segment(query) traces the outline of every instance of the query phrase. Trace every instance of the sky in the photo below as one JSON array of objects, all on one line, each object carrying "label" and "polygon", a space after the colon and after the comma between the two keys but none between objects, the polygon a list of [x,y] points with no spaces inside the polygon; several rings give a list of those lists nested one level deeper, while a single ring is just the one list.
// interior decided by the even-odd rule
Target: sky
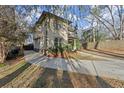
[{"label": "sky", "polygon": [[[88,11],[84,8],[88,8],[86,7],[88,6],[84,5],[82,11],[81,9],[81,13],[79,10],[79,6],[73,6],[75,5],[71,6],[73,5],[69,6],[66,7],[68,7],[66,11],[64,11],[64,15],[59,14],[61,13],[61,9],[59,12],[55,11],[55,15],[57,15],[68,20],[72,21],[72,25],[75,26],[79,27],[77,28],[80,29],[84,29],[89,27],[89,23],[84,19],[83,18],[89,15],[89,11]],[[32,26],[34,26],[36,22],[39,18],[41,15],[43,11],[48,11],[52,13],[53,13],[50,7],[50,6],[41,5],[39,6],[25,6],[17,5],[16,8],[16,12],[20,15],[22,15],[24,20],[27,21],[28,24]],[[61,7],[63,8],[63,6],[58,6]],[[77,33],[80,35],[80,32]]]},{"label": "sky", "polygon": [[[91,25],[86,18],[90,18],[91,16],[92,15],[88,12],[90,11],[88,7],[92,8],[95,6],[91,5],[93,6],[89,5],[81,5],[83,6],[75,5],[67,5],[67,10],[65,10],[63,15],[61,15],[62,10],[61,9],[62,7],[63,9],[63,5],[59,6],[57,6],[55,7],[60,7],[60,10],[58,8],[54,10],[58,10],[54,12],[54,14],[66,19],[72,21],[72,25],[75,26],[77,25],[78,29],[78,34],[80,38],[81,34],[81,30],[84,29],[90,28]],[[53,13],[51,6],[47,5],[42,5],[32,6],[34,5],[30,6],[25,6],[17,5],[16,7],[16,11],[21,17],[22,15],[22,19],[26,21],[29,24],[27,25],[34,26],[36,22],[39,18],[41,15],[43,11],[48,11],[52,13]],[[109,10],[103,9],[102,13],[101,13],[103,17],[104,18],[110,21],[110,22],[112,21],[111,18],[110,13],[107,11]],[[113,8],[113,14],[115,19],[116,19],[115,21],[117,24],[116,23],[117,27],[119,23],[118,23],[119,21],[117,20],[119,20],[116,6],[114,7]],[[79,11],[79,6],[80,7],[83,7],[81,8],[80,9]],[[100,7],[102,7],[101,5]]]},{"label": "sky", "polygon": [[[81,19],[81,17],[85,17],[85,16],[89,15],[88,12],[88,11],[83,10],[81,14],[78,8],[78,6],[68,6],[68,8],[67,13],[64,14],[67,14],[67,17],[64,17],[64,15],[61,16],[62,17],[71,21],[76,24],[80,27],[82,26],[86,26],[87,24],[87,22],[86,21]],[[34,11],[36,10],[29,10],[31,14],[31,18],[28,16],[24,19],[27,20],[29,24],[35,24],[35,23],[39,18],[41,15],[43,11],[47,11],[51,12],[53,11],[49,11],[47,7],[50,7],[48,6],[43,5],[39,6],[33,6],[31,7],[37,9],[37,12]],[[29,13],[27,11],[29,6],[16,6],[16,10],[19,14],[27,16],[26,15],[26,13]],[[55,16],[56,15],[60,16],[61,15],[57,12],[56,12]],[[24,7],[28,8],[27,9],[24,9]],[[82,7],[86,7],[88,6],[84,6]],[[70,18],[73,17],[73,19]],[[62,7],[64,6],[59,6]]]}]

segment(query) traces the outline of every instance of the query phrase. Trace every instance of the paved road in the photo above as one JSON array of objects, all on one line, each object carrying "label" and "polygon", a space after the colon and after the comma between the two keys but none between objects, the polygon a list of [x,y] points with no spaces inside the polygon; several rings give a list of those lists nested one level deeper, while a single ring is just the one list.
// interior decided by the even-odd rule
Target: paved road
[{"label": "paved road", "polygon": [[[68,59],[58,58],[50,58],[46,57],[39,53],[32,51],[25,51],[25,60],[30,63],[38,65],[42,66],[40,67],[49,68],[61,70],[72,72],[74,72],[78,73],[91,75],[98,76],[102,77],[102,76],[111,78],[120,80],[124,80],[124,64],[123,60],[108,58],[103,57],[99,56],[100,57],[104,59],[105,59],[107,60],[100,61],[96,60],[98,61],[92,60],[84,60],[72,59],[66,60]],[[81,55],[88,55],[86,54],[82,52]],[[91,54],[89,54],[92,56],[95,56]]]}]

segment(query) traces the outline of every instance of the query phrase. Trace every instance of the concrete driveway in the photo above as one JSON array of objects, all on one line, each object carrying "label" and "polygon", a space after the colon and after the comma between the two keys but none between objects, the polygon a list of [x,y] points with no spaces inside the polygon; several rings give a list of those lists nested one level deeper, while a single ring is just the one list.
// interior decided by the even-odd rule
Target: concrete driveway
[{"label": "concrete driveway", "polygon": [[[120,80],[124,80],[124,61],[116,58],[108,58],[100,56],[98,57],[101,57],[106,60],[97,61],[95,60],[87,60],[71,59],[55,58],[49,58],[45,56],[44,56],[40,53],[32,51],[26,51],[24,52],[25,56],[25,60],[30,63],[41,66],[42,67],[46,68],[50,68],[54,69],[67,71],[71,72],[75,72],[77,73],[90,75],[102,77],[106,77]],[[86,54],[82,52],[81,51],[81,55],[88,55]],[[89,54],[92,56],[95,56],[91,54]]]}]

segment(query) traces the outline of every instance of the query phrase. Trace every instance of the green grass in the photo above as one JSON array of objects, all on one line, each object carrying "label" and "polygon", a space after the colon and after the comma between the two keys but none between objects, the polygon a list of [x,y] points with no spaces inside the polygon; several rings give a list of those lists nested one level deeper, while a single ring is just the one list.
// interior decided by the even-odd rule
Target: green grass
[{"label": "green grass", "polygon": [[7,64],[2,63],[0,63],[0,67],[3,67]]}]

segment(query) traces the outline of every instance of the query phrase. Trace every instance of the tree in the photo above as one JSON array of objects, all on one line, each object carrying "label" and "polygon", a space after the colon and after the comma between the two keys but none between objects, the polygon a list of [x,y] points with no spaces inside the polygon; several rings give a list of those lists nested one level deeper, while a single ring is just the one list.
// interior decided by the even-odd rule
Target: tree
[{"label": "tree", "polygon": [[0,6],[0,11],[1,9],[0,14],[0,53],[1,51],[0,55],[1,53],[0,57],[1,57],[0,63],[1,63],[5,62],[6,56],[7,58],[8,53],[11,49],[12,48],[17,46],[22,45],[22,44],[24,41],[25,34],[22,32],[18,23],[16,20],[17,15],[15,13],[15,6]]},{"label": "tree", "polygon": [[120,40],[122,40],[123,36],[124,25],[124,21],[123,8],[124,8],[121,4],[120,6],[116,6],[118,11],[118,14],[120,22],[120,32],[118,36],[119,36]]},{"label": "tree", "polygon": [[16,30],[15,19],[14,6],[0,6],[0,11],[1,9],[0,14],[0,40],[1,44],[0,42],[1,50],[0,48],[1,52],[1,60],[2,58],[1,63],[3,63],[4,62],[6,55],[8,51],[9,46],[10,48],[11,42],[12,41],[14,41],[16,39],[13,37],[14,33],[15,28]]},{"label": "tree", "polygon": [[[100,22],[101,22],[112,35],[115,40],[121,40],[122,39],[123,25],[122,27],[123,23],[123,19],[124,21],[123,16],[123,11],[122,13],[123,7],[121,6],[116,6],[118,10],[119,11],[115,11],[115,6],[111,6],[105,5],[107,6],[96,6],[92,8],[89,7],[90,13],[92,15]],[[117,19],[118,16],[120,20],[120,24],[119,22],[118,26],[116,26],[115,22]],[[106,18],[104,18],[105,11],[109,11],[107,12],[108,16],[109,18],[110,16],[110,19]],[[114,13],[117,12],[118,12],[118,14],[116,18],[115,17]],[[117,29],[120,25],[120,31],[117,30]]]}]

